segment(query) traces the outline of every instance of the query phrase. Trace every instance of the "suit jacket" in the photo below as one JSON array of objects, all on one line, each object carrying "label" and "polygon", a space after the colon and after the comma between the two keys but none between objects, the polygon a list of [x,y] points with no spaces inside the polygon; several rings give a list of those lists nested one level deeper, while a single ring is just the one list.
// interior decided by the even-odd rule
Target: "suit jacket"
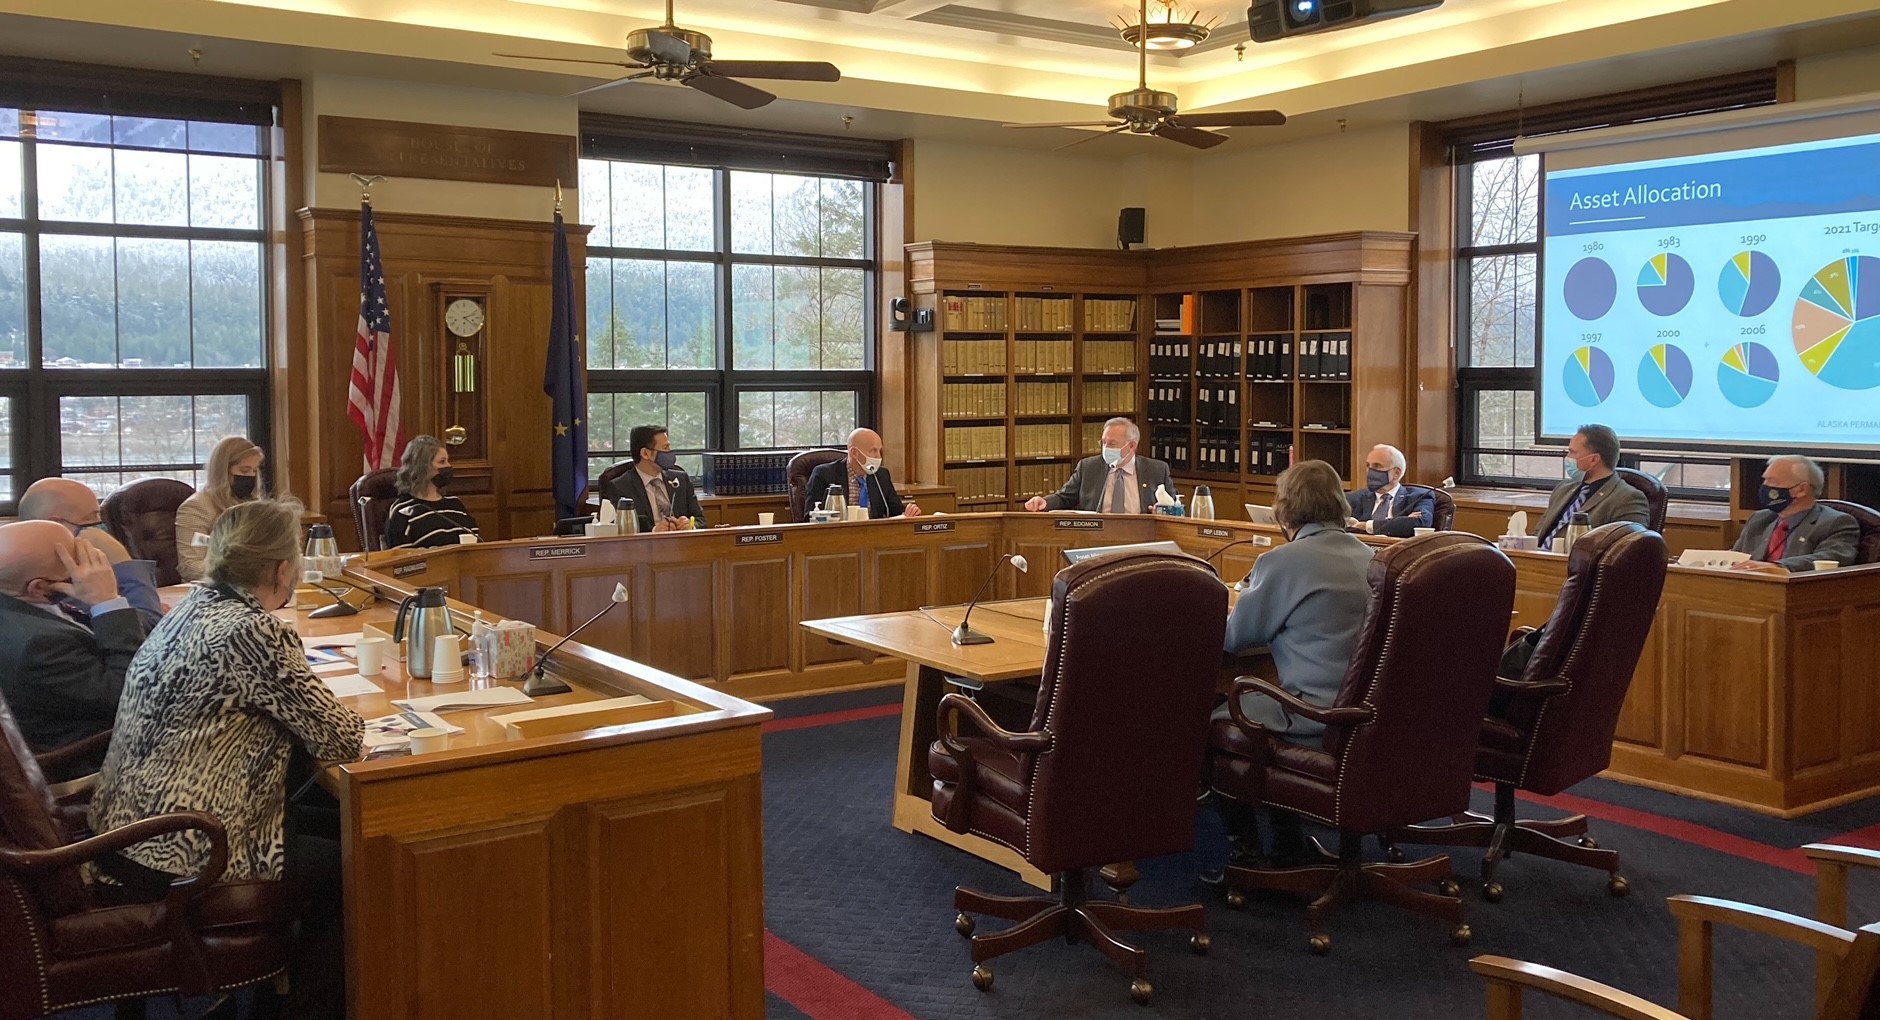
[{"label": "suit jacket", "polygon": [[[860,483],[868,486],[869,514],[871,519],[901,516],[906,507],[896,490],[889,471],[884,465],[871,476],[863,476]],[[821,500],[831,485],[840,486],[847,492],[849,462],[845,459],[819,465],[809,476],[807,504],[812,507]]]},{"label": "suit jacket", "polygon": [[[1627,484],[1615,474],[1608,477],[1598,490],[1580,510],[1588,514],[1591,527],[1595,528],[1617,521],[1637,523],[1643,526],[1649,524],[1649,504],[1645,494]],[[1555,487],[1550,496],[1548,507],[1534,535],[1544,539],[1583,483],[1573,479],[1567,479]]]},{"label": "suit jacket", "polygon": [[[1387,518],[1373,530],[1375,534],[1396,537],[1412,537],[1416,528],[1434,528],[1435,501],[1433,491],[1425,487],[1400,484]],[[1346,494],[1351,508],[1351,516],[1361,521],[1372,521],[1378,494],[1366,489]]]},{"label": "suit jacket", "polygon": [[[1856,518],[1837,510],[1817,504],[1793,520],[1786,542],[1785,556],[1776,562],[1792,572],[1811,571],[1815,560],[1834,560],[1844,567],[1856,562],[1859,528]],[[1763,509],[1754,514],[1746,523],[1733,548],[1758,560],[1765,559],[1771,537],[1779,517],[1773,510]]]},{"label": "suit jacket", "polygon": [[[24,739],[35,752],[43,753],[113,727],[125,675],[145,636],[136,610],[122,609],[94,616],[89,627],[55,616],[38,606],[10,596],[0,595],[0,694],[13,711]],[[93,772],[103,759],[102,752],[91,762],[75,763],[69,775]]]},{"label": "suit jacket", "polygon": [[156,562],[149,560],[132,559],[114,564],[113,570],[119,591],[135,610],[146,633],[155,627],[164,614],[160,596],[155,583]]},{"label": "suit jacket", "polygon": [[[642,533],[653,530],[652,508],[637,468],[629,468],[609,483],[601,495],[611,504],[622,498],[631,499]],[[671,515],[677,517],[690,517],[697,528],[704,529],[709,526],[694,493],[689,476],[685,471],[676,468],[662,472],[671,504]]]},{"label": "suit jacket", "polygon": [[[1101,456],[1090,456],[1079,461],[1070,477],[1060,491],[1046,497],[1047,510],[1101,510],[1110,469]],[[1167,463],[1138,455],[1134,460],[1134,474],[1139,492],[1141,512],[1152,512],[1157,486],[1171,483]]]}]

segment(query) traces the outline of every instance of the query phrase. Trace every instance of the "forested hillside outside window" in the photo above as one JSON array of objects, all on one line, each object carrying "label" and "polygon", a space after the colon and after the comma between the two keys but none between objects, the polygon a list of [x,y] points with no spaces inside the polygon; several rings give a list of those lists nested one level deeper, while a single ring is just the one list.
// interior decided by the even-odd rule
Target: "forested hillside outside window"
[{"label": "forested hillside outside window", "polygon": [[665,424],[682,466],[698,475],[705,450],[789,448],[839,444],[862,419],[872,396],[871,349],[875,263],[873,236],[876,184],[847,178],[598,159],[581,160],[581,220],[590,225],[586,273],[591,476],[628,457],[630,429],[646,422]]},{"label": "forested hillside outside window", "polygon": [[163,475],[196,484],[210,448],[227,434],[257,435],[264,427],[266,293],[263,130],[256,125],[0,107],[0,511],[10,510],[19,489],[33,478],[59,474],[86,482],[104,495],[134,479]]}]

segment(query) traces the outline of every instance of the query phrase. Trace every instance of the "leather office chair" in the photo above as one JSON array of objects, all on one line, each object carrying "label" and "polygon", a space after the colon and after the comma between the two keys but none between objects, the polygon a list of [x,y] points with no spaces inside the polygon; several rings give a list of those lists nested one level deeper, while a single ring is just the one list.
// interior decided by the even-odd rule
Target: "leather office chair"
[{"label": "leather office chair", "polygon": [[[1391,834],[1395,842],[1486,848],[1481,870],[1482,894],[1493,903],[1504,893],[1494,874],[1501,860],[1515,852],[1598,868],[1609,873],[1608,888],[1615,895],[1625,895],[1627,883],[1618,873],[1620,856],[1586,836],[1588,822],[1583,814],[1548,822],[1516,819],[1515,791],[1554,795],[1604,770],[1610,762],[1614,732],[1645,641],[1653,622],[1667,572],[1668,550],[1660,535],[1632,522],[1617,522],[1592,530],[1573,547],[1560,597],[1520,678],[1497,678],[1495,697],[1481,727],[1474,774],[1495,786],[1494,816],[1465,813],[1451,826],[1412,826]],[[1579,845],[1564,842],[1579,836]]]},{"label": "leather office chair", "polygon": [[1648,502],[1648,526],[1652,531],[1663,533],[1668,512],[1668,491],[1659,479],[1647,472],[1627,467],[1617,467],[1614,473],[1632,487],[1644,493]]},{"label": "leather office chair", "polygon": [[396,469],[377,469],[361,476],[350,488],[349,495],[352,506],[355,526],[361,549],[367,552],[380,551],[383,547],[386,525],[392,504],[399,496],[396,486]]},{"label": "leather office chair", "polygon": [[834,450],[820,449],[805,451],[794,456],[787,464],[786,475],[788,486],[790,519],[795,522],[807,521],[810,507],[815,501],[807,491],[810,474],[820,465],[847,458],[847,450]]},{"label": "leather office chair", "polygon": [[[170,994],[197,996],[249,986],[285,973],[297,903],[287,882],[219,881],[226,865],[226,835],[219,819],[199,812],[171,812],[96,836],[86,830],[84,805],[55,800],[4,702],[0,702],[0,1020],[29,1020],[86,1005]],[[80,876],[82,865],[159,834],[188,830],[203,832],[211,841],[211,859],[201,874],[175,882],[161,902],[106,906]]]},{"label": "leather office chair", "polygon": [[1880,512],[1870,507],[1849,501],[1821,499],[1818,504],[1852,515],[1859,525],[1856,564],[1860,565],[1880,563]]},{"label": "leather office chair", "polygon": [[[1146,1003],[1154,990],[1143,976],[1147,954],[1117,938],[1115,930],[1194,929],[1190,947],[1203,954],[1208,947],[1203,906],[1151,909],[1090,897],[1089,869],[1191,849],[1201,760],[1195,753],[1205,736],[1227,610],[1227,590],[1206,566],[1191,558],[1151,552],[1097,558],[1065,569],[1054,578],[1050,644],[1029,729],[1005,731],[965,694],[947,694],[940,703],[938,732],[943,736],[930,747],[934,816],[954,832],[971,832],[1012,848],[1038,869],[1057,876],[1059,897],[994,897],[963,887],[955,889],[956,929],[972,938],[973,983],[983,991],[993,983],[987,960],[1058,937],[1093,945],[1132,977],[1131,997]],[[996,934],[973,936],[973,913],[1020,922]]]},{"label": "leather office chair", "polygon": [[1432,487],[1431,491],[1434,497],[1435,507],[1433,518],[1433,526],[1436,531],[1445,532],[1453,530],[1456,513],[1456,505],[1453,497],[1447,490]]},{"label": "leather office chair", "polygon": [[617,479],[628,471],[633,469],[633,461],[624,461],[613,465],[603,472],[595,485],[595,492],[599,498],[605,499],[610,485]]},{"label": "leather office chair", "polygon": [[[1456,945],[1470,939],[1459,896],[1432,894],[1408,887],[1415,882],[1440,881],[1445,891],[1455,890],[1446,856],[1410,864],[1363,863],[1362,837],[1467,808],[1480,720],[1488,707],[1514,596],[1515,568],[1505,555],[1479,536],[1454,531],[1413,538],[1378,551],[1369,569],[1370,598],[1345,680],[1332,707],[1307,703],[1267,680],[1240,677],[1228,702],[1234,717],[1211,724],[1209,776],[1214,791],[1250,805],[1267,804],[1319,820],[1339,830],[1341,840],[1336,864],[1271,870],[1232,865],[1226,870],[1230,906],[1243,906],[1247,890],[1271,889],[1317,896],[1307,910],[1311,949],[1329,953],[1332,939],[1323,930],[1330,911],[1342,902],[1369,897],[1449,921]],[[1257,692],[1278,701],[1291,713],[1326,723],[1322,749],[1304,747],[1269,733],[1244,714],[1240,695]]]},{"label": "leather office chair", "polygon": [[164,478],[148,478],[133,482],[113,492],[101,505],[101,516],[108,531],[122,542],[134,558],[154,561],[157,586],[181,584],[176,543],[175,520],[177,508],[196,492],[191,486],[179,480]]}]

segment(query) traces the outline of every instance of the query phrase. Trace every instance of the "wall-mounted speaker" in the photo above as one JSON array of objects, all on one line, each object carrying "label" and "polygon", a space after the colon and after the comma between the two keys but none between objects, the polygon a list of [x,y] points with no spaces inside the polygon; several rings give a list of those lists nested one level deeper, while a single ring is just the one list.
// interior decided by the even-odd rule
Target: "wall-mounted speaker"
[{"label": "wall-mounted speaker", "polygon": [[1256,42],[1267,42],[1294,36],[1350,27],[1439,8],[1445,0],[1255,0],[1249,8],[1248,19],[1252,39]]},{"label": "wall-mounted speaker", "polygon": [[1120,210],[1118,226],[1118,242],[1120,247],[1126,250],[1133,244],[1142,244],[1145,238],[1146,210],[1142,207],[1124,207]]}]

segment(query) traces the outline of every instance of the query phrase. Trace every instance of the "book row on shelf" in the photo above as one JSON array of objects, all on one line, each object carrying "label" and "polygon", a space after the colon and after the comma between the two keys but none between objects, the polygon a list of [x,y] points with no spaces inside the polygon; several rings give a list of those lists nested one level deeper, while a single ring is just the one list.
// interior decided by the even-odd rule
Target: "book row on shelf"
[{"label": "book row on shelf", "polygon": [[1090,332],[1135,332],[1136,300],[1132,298],[1085,298],[1085,331]]},{"label": "book row on shelf", "polygon": [[1195,446],[1195,460],[1193,468],[1198,471],[1230,473],[1238,473],[1240,469],[1240,442],[1237,434],[1211,434],[1203,432]]},{"label": "book row on shelf", "polygon": [[1087,382],[1084,385],[1083,414],[1120,415],[1133,414],[1135,407],[1136,384],[1132,379],[1123,381]]},{"label": "book row on shelf", "polygon": [[[1148,456],[1167,462],[1174,472],[1198,471],[1232,473],[1241,471],[1241,446],[1238,434],[1203,434],[1194,442],[1186,429],[1159,429],[1151,436]],[[1292,438],[1290,432],[1256,433],[1247,434],[1245,468],[1247,473],[1259,475],[1278,475],[1291,461]]]},{"label": "book row on shelf", "polygon": [[1005,339],[949,340],[942,345],[944,374],[951,376],[958,375],[1005,375],[1007,370],[1007,351]]},{"label": "book row on shelf", "polygon": [[1066,382],[1017,382],[1015,386],[1015,401],[1014,412],[1019,415],[1033,416],[1069,414],[1070,385]]},{"label": "book row on shelf", "polygon": [[[1016,296],[1008,306],[1005,295],[966,295],[948,294],[941,299],[941,327],[948,331],[1002,332],[1011,327],[1018,332],[1069,332],[1074,330],[1074,299],[1067,297]],[[1086,298],[1084,302],[1085,332],[1134,332],[1136,301],[1132,298]]]},{"label": "book row on shelf", "polygon": [[952,426],[944,430],[944,456],[948,462],[1003,461],[1006,455],[1005,430],[1002,426]]},{"label": "book row on shelf", "polygon": [[1149,344],[1149,364],[1150,374],[1155,377],[1187,377],[1190,373],[1191,342],[1186,340],[1178,341],[1158,341]]},{"label": "book row on shelf", "polygon": [[1136,361],[1136,343],[1132,340],[1087,340],[1084,344],[1084,372],[1099,374],[1134,374]]},{"label": "book row on shelf", "polygon": [[1001,417],[1005,414],[1006,400],[1006,384],[1002,382],[992,383],[948,383],[942,386],[941,400],[943,416],[951,418],[968,418]]},{"label": "book row on shelf", "polygon": [[945,485],[955,490],[958,501],[963,503],[993,499],[1004,499],[1006,495],[1006,469],[1002,464],[997,466],[946,468],[943,473]]},{"label": "book row on shelf", "polygon": [[1300,341],[1298,372],[1301,379],[1318,379],[1349,380],[1351,376],[1351,333],[1304,336]]},{"label": "book row on shelf", "polygon": [[1294,374],[1293,353],[1293,340],[1291,336],[1254,337],[1248,341],[1247,378],[1261,381],[1280,381],[1292,379]]},{"label": "book row on shelf", "polygon": [[1082,441],[1081,448],[1085,456],[1097,455],[1102,445],[1103,421],[1086,421],[1082,427]]},{"label": "book row on shelf", "polygon": [[1199,386],[1196,391],[1197,396],[1195,419],[1200,425],[1238,427],[1241,420],[1238,383],[1226,386],[1216,385]]},{"label": "book row on shelf", "polygon": [[[707,452],[702,455],[704,491],[713,495],[728,496],[784,493],[788,491],[787,464],[802,450],[778,451],[733,451]],[[599,473],[593,473],[594,482],[598,487]]]},{"label": "book row on shelf", "polygon": [[1185,424],[1190,421],[1189,395],[1191,387],[1190,383],[1158,380],[1151,383],[1147,390],[1146,410],[1148,421],[1162,423]]},{"label": "book row on shelf", "polygon": [[1037,495],[1047,495],[1058,491],[1068,476],[1066,468],[1060,464],[1020,464],[1015,467],[1013,498],[1022,500]]},{"label": "book row on shelf", "polygon": [[1013,370],[1015,374],[1069,374],[1074,371],[1072,342],[1068,340],[1035,340],[1019,339],[1014,342],[1014,361]]},{"label": "book row on shelf", "polygon": [[1194,373],[1199,376],[1236,378],[1240,376],[1242,371],[1241,361],[1242,345],[1239,340],[1227,341],[1205,341],[1200,343]]},{"label": "book row on shelf", "polygon": [[1068,458],[1071,454],[1071,427],[1067,424],[1021,424],[1014,428],[1013,456],[1022,459],[1053,458]]},{"label": "book row on shelf", "polygon": [[1004,332],[1009,326],[1007,302],[1003,295],[982,295],[976,296],[946,295],[942,300],[942,328],[949,331]]},{"label": "book row on shelf", "polygon": [[1019,296],[1014,299],[1015,329],[1021,332],[1069,332],[1073,330],[1074,300],[1068,297],[1054,298]]},{"label": "book row on shelf", "polygon": [[1163,461],[1174,471],[1185,471],[1190,469],[1189,458],[1189,438],[1186,429],[1177,431],[1169,430],[1159,430],[1152,435],[1149,446],[1149,457]]}]

